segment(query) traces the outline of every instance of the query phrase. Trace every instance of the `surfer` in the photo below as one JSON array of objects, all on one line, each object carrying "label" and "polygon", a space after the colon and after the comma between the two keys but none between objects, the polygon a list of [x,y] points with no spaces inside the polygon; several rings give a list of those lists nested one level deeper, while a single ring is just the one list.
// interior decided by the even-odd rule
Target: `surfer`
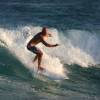
[{"label": "surfer", "polygon": [[53,44],[55,45],[49,44],[44,40],[48,39],[48,37],[52,37],[52,35],[51,34],[47,32],[47,28],[45,27],[44,27],[41,32],[37,33],[29,42],[27,45],[27,49],[32,52],[36,54],[36,55],[33,61],[34,63],[37,59],[38,61],[38,70],[44,70],[43,66],[42,68],[41,65],[41,64],[43,53],[40,49],[36,47],[37,44],[41,42],[42,43],[47,47],[55,47],[59,45],[57,44]]}]

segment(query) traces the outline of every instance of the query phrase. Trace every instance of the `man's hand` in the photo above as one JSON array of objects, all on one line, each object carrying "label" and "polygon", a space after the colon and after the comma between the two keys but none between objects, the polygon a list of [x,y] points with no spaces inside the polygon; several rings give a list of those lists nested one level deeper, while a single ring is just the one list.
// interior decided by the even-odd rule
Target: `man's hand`
[{"label": "man's hand", "polygon": [[59,46],[59,44],[55,44],[55,46]]}]

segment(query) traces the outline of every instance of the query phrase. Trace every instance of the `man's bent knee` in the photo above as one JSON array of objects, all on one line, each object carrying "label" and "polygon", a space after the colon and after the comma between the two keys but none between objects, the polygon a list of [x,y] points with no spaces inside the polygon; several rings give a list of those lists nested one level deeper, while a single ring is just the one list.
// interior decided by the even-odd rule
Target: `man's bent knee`
[{"label": "man's bent knee", "polygon": [[43,56],[43,53],[41,51],[39,54],[38,52],[38,56]]}]

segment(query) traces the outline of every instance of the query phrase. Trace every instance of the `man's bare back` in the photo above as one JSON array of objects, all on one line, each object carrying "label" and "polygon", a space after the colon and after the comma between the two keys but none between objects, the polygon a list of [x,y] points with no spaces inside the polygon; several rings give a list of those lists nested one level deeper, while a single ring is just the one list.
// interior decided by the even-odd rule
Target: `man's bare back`
[{"label": "man's bare back", "polygon": [[58,46],[58,44],[54,44],[54,45],[49,44],[44,40],[47,39],[49,38],[47,37],[52,37],[50,36],[52,35],[47,33],[47,29],[45,28],[44,28],[41,30],[43,31],[37,34],[31,39],[27,45],[27,49],[36,54],[36,55],[33,61],[34,63],[37,59],[38,61],[38,70],[42,70],[45,68],[41,67],[41,63],[43,54],[41,50],[35,46],[37,45],[37,44],[41,42],[42,43],[46,46],[49,47],[54,47]]}]

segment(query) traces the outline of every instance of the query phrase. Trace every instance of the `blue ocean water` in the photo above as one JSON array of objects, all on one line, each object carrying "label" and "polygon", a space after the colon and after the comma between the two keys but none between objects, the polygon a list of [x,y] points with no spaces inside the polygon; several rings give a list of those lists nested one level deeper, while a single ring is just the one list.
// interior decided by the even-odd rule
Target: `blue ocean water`
[{"label": "blue ocean water", "polygon": [[[0,100],[100,100],[100,32],[100,1],[98,0],[40,0],[0,0]],[[52,49],[43,48],[41,44],[40,47],[47,55],[44,59],[46,63],[47,67],[50,66],[51,73],[44,76],[34,75],[33,67],[36,65],[31,65],[31,61],[35,55],[30,53],[26,50],[25,46],[30,37],[40,31],[43,26],[48,26],[48,31],[54,33],[53,40],[50,40],[50,42],[58,42],[62,45],[58,48]],[[66,79],[62,78],[66,76]]]}]

